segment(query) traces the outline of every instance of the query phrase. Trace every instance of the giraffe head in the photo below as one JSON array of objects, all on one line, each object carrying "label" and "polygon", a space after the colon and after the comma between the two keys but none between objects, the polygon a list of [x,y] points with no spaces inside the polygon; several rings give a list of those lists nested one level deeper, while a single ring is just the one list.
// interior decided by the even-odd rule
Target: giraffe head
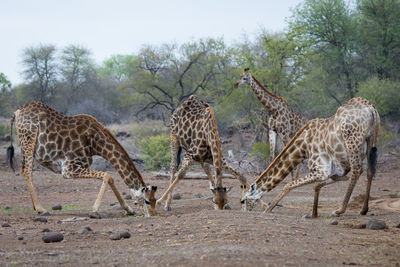
[{"label": "giraffe head", "polygon": [[251,211],[252,210],[256,207],[258,203],[261,198],[266,192],[262,187],[258,189],[256,184],[252,184],[247,192],[246,190],[246,186],[242,186],[245,188],[242,188],[241,203],[242,210],[246,211],[247,210]]},{"label": "giraffe head", "polygon": [[228,203],[227,196],[227,194],[230,190],[230,188],[228,188],[220,186],[214,187],[210,185],[210,190],[214,193],[213,202],[215,204],[214,208],[216,209],[223,210]]},{"label": "giraffe head", "polygon": [[234,84],[234,88],[236,88],[241,85],[246,84],[250,84],[251,78],[251,74],[249,72],[249,68],[245,68],[244,71],[245,72],[241,75],[239,80]]},{"label": "giraffe head", "polygon": [[[147,217],[148,216],[151,214],[151,216],[155,216],[156,214],[156,202],[155,193],[157,190],[157,186],[146,186],[138,190],[131,189],[132,193],[140,200],[144,200],[144,208]],[[150,214],[149,213],[150,210]]]}]

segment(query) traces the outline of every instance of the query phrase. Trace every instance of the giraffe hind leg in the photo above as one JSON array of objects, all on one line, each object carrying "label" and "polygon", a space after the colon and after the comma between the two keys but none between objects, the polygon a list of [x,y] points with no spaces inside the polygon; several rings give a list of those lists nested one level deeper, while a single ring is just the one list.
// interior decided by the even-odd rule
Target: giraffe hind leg
[{"label": "giraffe hind leg", "polygon": [[40,214],[46,211],[39,203],[38,197],[33,184],[33,168],[34,156],[35,152],[38,133],[38,129],[36,128],[31,136],[18,135],[20,140],[22,156],[21,173],[23,175],[27,185],[31,198],[33,209]]}]

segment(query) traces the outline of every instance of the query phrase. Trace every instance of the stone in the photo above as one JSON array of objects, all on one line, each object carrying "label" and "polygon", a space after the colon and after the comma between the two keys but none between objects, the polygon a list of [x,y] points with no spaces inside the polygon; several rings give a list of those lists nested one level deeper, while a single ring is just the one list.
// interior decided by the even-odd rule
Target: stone
[{"label": "stone", "polygon": [[10,206],[6,206],[5,205],[4,210],[8,210],[12,208]]},{"label": "stone", "polygon": [[202,198],[203,196],[203,195],[199,193],[194,196],[197,198]]},{"label": "stone", "polygon": [[52,210],[62,210],[62,205],[58,204],[54,206],[53,205]]},{"label": "stone", "polygon": [[11,227],[11,225],[9,223],[5,222],[4,223],[3,222],[1,226],[4,227]]},{"label": "stone", "polygon": [[24,237],[22,236],[18,236],[18,240],[24,240]]},{"label": "stone", "polygon": [[93,230],[88,226],[86,226],[82,228],[78,231],[79,236],[80,235],[85,234],[89,232],[93,232]]},{"label": "stone", "polygon": [[122,208],[120,204],[118,203],[117,203],[111,207],[113,208],[111,209],[116,210],[121,210]]},{"label": "stone", "polygon": [[126,239],[131,237],[130,233],[128,232],[121,232],[117,233],[113,233],[108,237],[112,240],[119,240],[123,238]]},{"label": "stone", "polygon": [[50,229],[48,228],[44,228],[43,227],[42,232],[50,232]]},{"label": "stone", "polygon": [[50,212],[48,211],[46,211],[42,213],[41,216],[51,216]]},{"label": "stone", "polygon": [[131,198],[133,197],[129,194],[126,194],[124,197],[124,199],[129,200],[133,199]]},{"label": "stone", "polygon": [[105,212],[90,212],[89,216],[90,218],[99,219],[105,218],[109,218],[112,216],[109,213]]},{"label": "stone", "polygon": [[309,219],[312,217],[308,214],[306,214],[302,216],[302,219]]},{"label": "stone", "polygon": [[61,233],[55,232],[50,232],[52,233],[47,233],[42,236],[42,240],[46,243],[55,242],[59,242],[63,240],[64,238],[64,237]]},{"label": "stone", "polygon": [[386,229],[388,228],[385,222],[386,221],[374,219],[370,219],[367,223],[366,225],[366,229],[377,230]]},{"label": "stone", "polygon": [[37,217],[32,220],[35,222],[44,222],[45,223],[49,221],[45,218],[41,217]]},{"label": "stone", "polygon": [[175,193],[172,197],[172,199],[177,200],[181,199],[181,195],[179,193]]},{"label": "stone", "polygon": [[330,225],[338,225],[339,222],[338,221],[334,219],[334,221],[333,219],[330,223]]}]

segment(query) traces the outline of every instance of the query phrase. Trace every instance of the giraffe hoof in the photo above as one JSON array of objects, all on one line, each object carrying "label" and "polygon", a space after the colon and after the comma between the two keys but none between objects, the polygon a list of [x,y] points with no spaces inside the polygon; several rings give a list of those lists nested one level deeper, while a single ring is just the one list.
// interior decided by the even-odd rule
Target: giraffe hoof
[{"label": "giraffe hoof", "polygon": [[170,206],[166,206],[168,207],[164,207],[164,210],[167,211],[171,211],[172,210]]},{"label": "giraffe hoof", "polygon": [[131,210],[125,212],[128,214],[126,215],[131,216],[136,216],[137,215],[135,211]]},{"label": "giraffe hoof", "polygon": [[224,207],[225,210],[231,210],[232,209],[230,205],[228,204],[227,203]]}]

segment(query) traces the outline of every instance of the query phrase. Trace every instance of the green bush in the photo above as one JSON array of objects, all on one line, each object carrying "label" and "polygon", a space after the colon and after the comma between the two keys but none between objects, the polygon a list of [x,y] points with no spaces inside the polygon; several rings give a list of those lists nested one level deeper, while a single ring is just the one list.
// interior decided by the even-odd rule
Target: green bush
[{"label": "green bush", "polygon": [[1,124],[0,125],[0,137],[4,137],[10,134],[10,129],[9,125]]},{"label": "green bush", "polygon": [[254,143],[251,153],[251,157],[254,158],[262,160],[267,160],[269,159],[270,151],[270,145],[267,143],[261,142],[258,142]]},{"label": "green bush", "polygon": [[168,134],[163,134],[161,135],[153,136],[141,139],[143,140],[140,143],[141,148],[144,155],[144,161],[148,169],[153,170],[159,170],[160,168],[169,166],[171,158],[170,151],[170,140]]},{"label": "green bush", "polygon": [[380,115],[383,116],[391,113],[394,114],[399,114],[400,98],[400,82],[391,81],[387,79],[379,79],[376,77],[374,77],[362,83],[361,83],[358,89],[358,95],[367,99],[373,103],[376,107]]}]

